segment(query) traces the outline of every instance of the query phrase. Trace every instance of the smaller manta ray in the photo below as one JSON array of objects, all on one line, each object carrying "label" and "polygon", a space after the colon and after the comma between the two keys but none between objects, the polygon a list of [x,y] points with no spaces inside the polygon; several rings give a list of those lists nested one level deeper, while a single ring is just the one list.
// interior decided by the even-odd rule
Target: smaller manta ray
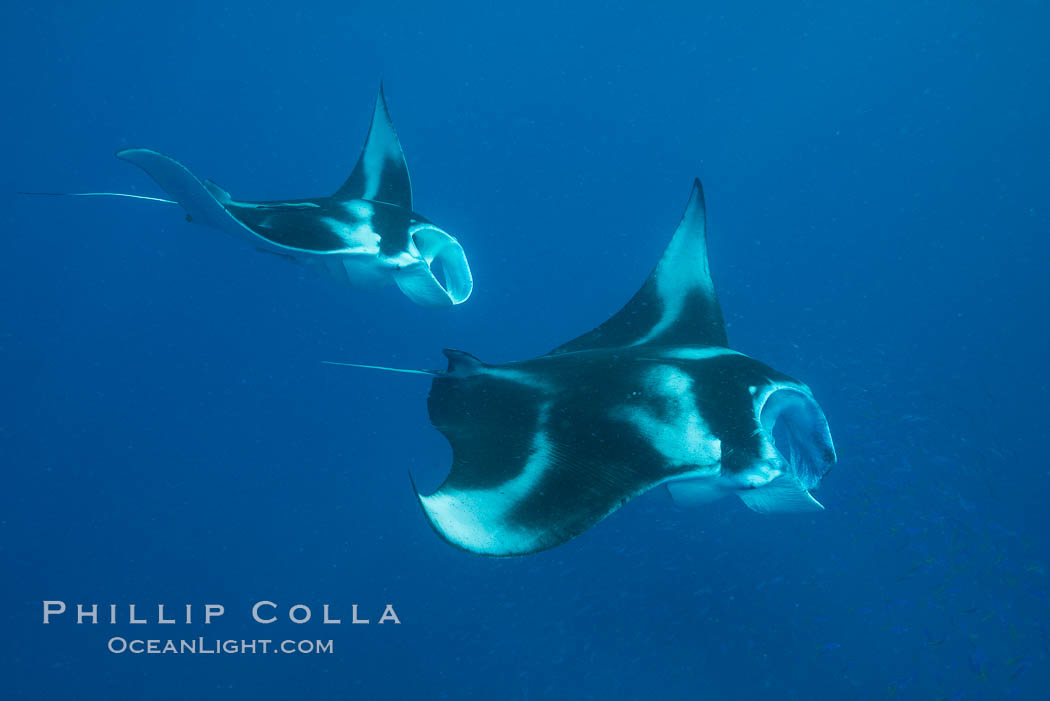
[{"label": "smaller manta ray", "polygon": [[447,479],[433,494],[416,494],[432,528],[450,544],[473,553],[491,556],[525,555],[556,546],[589,529],[633,497],[664,484],[677,504],[700,504],[734,493],[757,512],[805,512],[824,508],[809,494],[836,462],[836,455],[825,416],[806,385],[729,348],[722,314],[709,271],[703,191],[697,179],[683,217],[666,251],[642,288],[621,311],[595,329],[541,357],[498,365],[487,364],[462,351],[445,350],[449,368],[443,372],[408,370],[434,376],[428,404],[431,422],[451,443],[454,461]]},{"label": "smaller manta ray", "polygon": [[[142,168],[173,200],[118,193],[25,193],[85,196],[118,196],[177,204],[187,211],[187,220],[232,234],[264,252],[275,254],[304,264],[341,283],[372,286],[392,279],[411,300],[424,306],[448,306],[463,303],[472,293],[472,278],[462,246],[453,237],[413,211],[410,178],[405,158],[380,87],[368,136],[360,157],[348,180],[330,197],[258,202],[234,200],[229,193],[210,180],[200,180],[179,162],[154,150],[138,148],[121,150],[115,155]],[[443,280],[436,277],[434,263],[440,264]]]}]

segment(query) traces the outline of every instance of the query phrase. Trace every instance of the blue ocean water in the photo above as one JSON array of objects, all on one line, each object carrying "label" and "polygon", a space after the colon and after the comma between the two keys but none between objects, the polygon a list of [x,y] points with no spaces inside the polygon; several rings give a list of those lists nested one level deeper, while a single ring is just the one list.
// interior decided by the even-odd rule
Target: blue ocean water
[{"label": "blue ocean water", "polygon": [[[684,3],[30,3],[5,7],[1,197],[5,220],[0,271],[0,448],[5,476],[0,496],[0,696],[6,699],[228,698],[489,699],[1042,699],[1050,689],[1046,447],[1050,153],[1050,8],[1037,2]],[[790,517],[754,514],[733,498],[694,511],[675,507],[661,489],[641,497],[570,543],[524,559],[481,559],[446,546],[424,522],[407,475],[428,491],[442,482],[452,451],[426,418],[427,379],[324,366],[321,359],[440,369],[447,346],[495,363],[539,355],[601,322],[634,294],[665,246],[697,175],[707,190],[712,266],[734,347],[809,383],[829,418],[840,460],[817,494],[827,511]],[[144,174],[111,155],[128,145],[158,148],[248,200],[320,195],[336,190],[356,161],[381,79],[411,168],[417,207],[466,246],[476,280],[473,299],[451,310],[417,308],[393,288],[352,293],[182,219],[181,213],[146,201],[19,198],[15,190],[160,192]],[[331,655],[134,655],[107,652],[111,637],[333,639]],[[43,626],[42,601],[176,609],[194,604],[194,624],[77,624],[70,612]],[[266,627],[250,621],[252,602],[277,602],[282,620]],[[294,603],[311,606],[315,619],[298,626],[283,618]],[[223,603],[227,614],[207,627],[200,622],[204,603]],[[376,623],[386,603],[394,604],[401,625]],[[343,625],[318,622],[325,602]],[[350,625],[352,604],[372,625]]]}]

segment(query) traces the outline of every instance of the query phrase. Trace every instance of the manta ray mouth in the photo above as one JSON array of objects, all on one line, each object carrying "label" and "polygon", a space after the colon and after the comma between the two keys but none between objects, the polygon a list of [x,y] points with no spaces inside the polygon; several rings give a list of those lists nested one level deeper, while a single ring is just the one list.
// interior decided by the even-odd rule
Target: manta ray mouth
[{"label": "manta ray mouth", "polygon": [[759,420],[768,440],[775,448],[779,457],[802,488],[808,491],[816,488],[835,463],[836,455],[827,421],[821,408],[808,392],[800,388],[782,386],[775,388],[767,394],[758,411]]}]

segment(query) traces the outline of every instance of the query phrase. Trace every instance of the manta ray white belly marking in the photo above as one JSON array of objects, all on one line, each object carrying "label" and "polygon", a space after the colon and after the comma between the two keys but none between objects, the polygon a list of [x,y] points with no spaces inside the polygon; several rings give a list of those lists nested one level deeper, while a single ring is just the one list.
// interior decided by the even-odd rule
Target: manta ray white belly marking
[{"label": "manta ray white belly marking", "polygon": [[743,355],[728,348],[720,348],[710,347],[708,348],[678,348],[662,350],[658,353],[658,357],[664,359],[701,360],[729,355]]},{"label": "manta ray white belly marking", "polygon": [[714,475],[718,474],[721,455],[721,445],[701,416],[693,386],[694,379],[679,368],[671,366],[657,366],[646,371],[645,406],[635,406],[628,404],[616,406],[612,412],[613,417],[629,422],[640,433],[652,442],[653,447],[666,459],[667,464],[675,468],[691,466]]},{"label": "manta ray white belly marking", "polygon": [[381,237],[372,228],[369,221],[353,224],[349,224],[332,218],[323,218],[321,221],[328,226],[334,234],[341,238],[346,248],[330,252],[334,254],[345,253],[353,253],[375,255],[379,254]]},{"label": "manta ray white belly marking", "polygon": [[351,216],[359,220],[371,220],[375,213],[375,209],[369,202],[361,200],[352,200],[345,203],[344,207]]},{"label": "manta ray white belly marking", "polygon": [[[338,282],[357,286],[393,282],[413,301],[424,306],[451,306],[468,300],[474,282],[460,242],[413,210],[411,183],[403,151],[391,121],[381,86],[366,141],[354,170],[340,189],[331,196],[293,200],[256,202],[238,201],[211,180],[201,180],[179,162],[152,149],[124,149],[117,156],[142,168],[170,196],[172,200],[119,193],[50,193],[83,196],[117,196],[179,204],[186,212],[186,220],[229,233],[260,250],[303,264]],[[440,261],[443,279],[438,279],[431,265]]]},{"label": "manta ray white belly marking", "polygon": [[808,387],[728,347],[722,313],[709,273],[703,193],[697,180],[686,211],[657,267],[632,299],[608,321],[545,355],[502,365],[488,365],[462,351],[445,350],[449,363],[445,372],[428,371],[433,377],[428,403],[431,421],[453,447],[453,465],[444,483],[430,494],[416,492],[420,504],[432,528],[449,543],[476,554],[492,556],[524,555],[555,546],[589,529],[632,498],[663,484],[680,504],[700,504],[735,493],[755,512],[811,511],[822,508],[810,494],[837,459],[826,420]]},{"label": "manta ray white belly marking", "polygon": [[541,378],[524,371],[513,369],[494,367],[490,366],[485,369],[484,374],[490,377],[496,378],[518,383],[536,389],[550,391],[554,390],[555,386]]}]

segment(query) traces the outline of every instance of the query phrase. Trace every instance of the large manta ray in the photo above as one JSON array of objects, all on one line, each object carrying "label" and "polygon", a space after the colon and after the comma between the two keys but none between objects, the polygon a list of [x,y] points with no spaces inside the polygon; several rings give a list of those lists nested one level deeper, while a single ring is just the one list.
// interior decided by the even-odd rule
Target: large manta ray
[{"label": "large manta ray", "polygon": [[[463,249],[456,239],[413,210],[410,178],[405,158],[380,87],[368,136],[359,160],[346,182],[330,197],[257,202],[234,200],[229,193],[210,180],[200,180],[179,162],[154,150],[137,148],[118,151],[117,156],[144,169],[173,200],[120,193],[25,193],[85,196],[119,196],[177,204],[185,208],[187,220],[233,234],[260,250],[300,262],[337,281],[357,285],[372,285],[393,280],[411,300],[425,306],[445,306],[463,303],[472,291],[472,278]],[[444,280],[439,280],[431,267],[439,262]]]},{"label": "large manta ray", "polygon": [[676,502],[695,505],[734,493],[757,512],[822,510],[810,493],[837,460],[826,418],[806,385],[729,348],[722,314],[709,271],[703,191],[697,179],[683,217],[667,249],[645,284],[623,309],[599,327],[539,358],[491,366],[464,352],[445,350],[449,363],[446,372],[414,371],[434,375],[428,406],[431,421],[453,446],[453,465],[445,482],[433,494],[416,494],[428,520],[438,534],[454,546],[482,555],[509,556],[533,553],[563,543],[599,522],[634,496],[665,484]]}]

